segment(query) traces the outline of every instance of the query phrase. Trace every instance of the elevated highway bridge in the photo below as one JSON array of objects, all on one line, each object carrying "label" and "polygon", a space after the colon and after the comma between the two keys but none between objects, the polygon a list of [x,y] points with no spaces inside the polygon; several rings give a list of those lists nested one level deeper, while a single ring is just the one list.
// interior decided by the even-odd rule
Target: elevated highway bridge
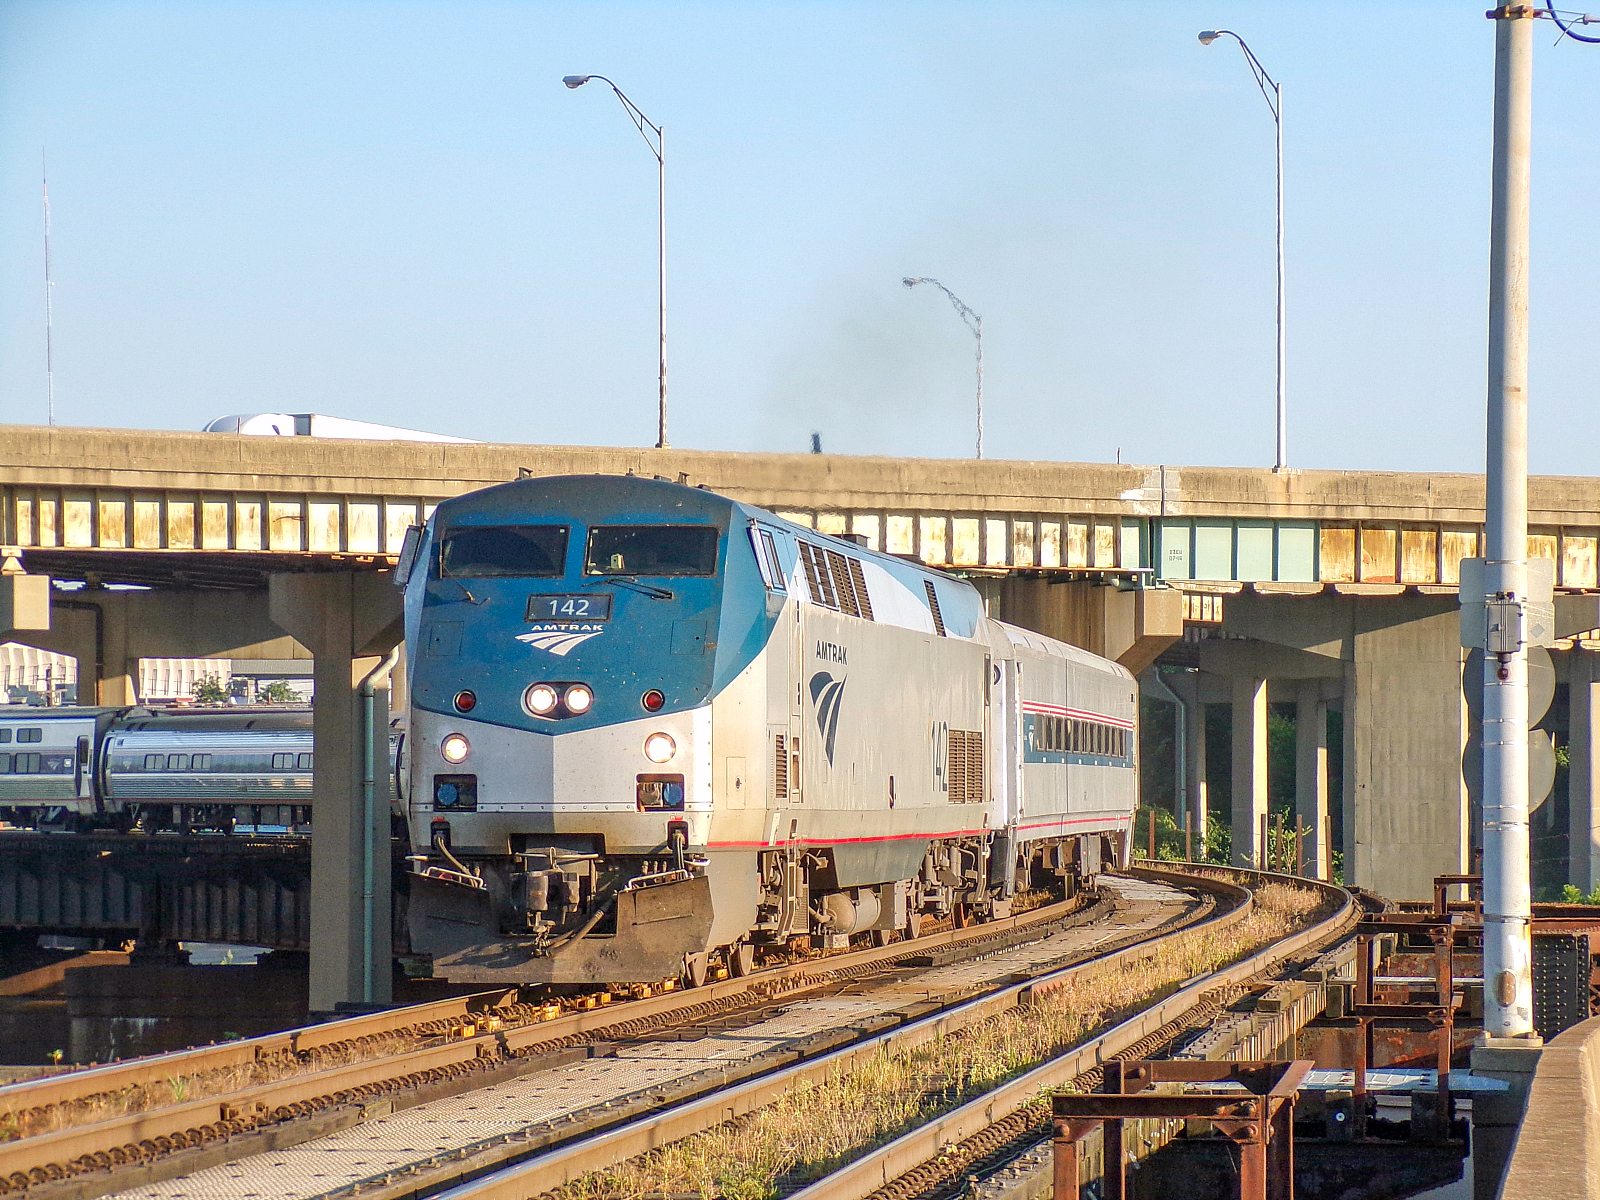
[{"label": "elevated highway bridge", "polygon": [[[0,637],[73,655],[99,703],[132,703],[140,657],[315,658],[318,695],[317,796],[350,796],[359,785],[356,684],[400,638],[397,597],[384,579],[406,530],[447,497],[528,474],[635,473],[686,481],[766,507],[800,523],[970,575],[989,598],[994,614],[1116,658],[1140,674],[1147,694],[1174,705],[1185,735],[1176,802],[1196,821],[1227,803],[1239,862],[1259,855],[1267,806],[1268,701],[1298,706],[1295,805],[1307,832],[1311,871],[1325,875],[1339,851],[1346,879],[1396,898],[1429,896],[1433,877],[1473,867],[1471,725],[1462,698],[1457,603],[1460,560],[1481,552],[1482,476],[858,457],[593,447],[352,441],[144,431],[7,427],[0,438],[0,551],[7,573]],[[1535,813],[1536,877],[1589,889],[1600,883],[1600,572],[1600,478],[1531,479],[1529,555],[1552,560],[1557,593],[1556,703],[1545,723],[1571,750],[1567,785]],[[339,903],[361,831],[319,815],[311,907],[345,914],[338,938],[356,937],[354,910]],[[1233,716],[1228,766],[1206,762],[1205,706],[1225,704]],[[1343,710],[1342,804],[1329,805],[1328,709]],[[72,594],[17,582],[32,575],[89,585]],[[317,861],[334,872],[319,899]]]}]

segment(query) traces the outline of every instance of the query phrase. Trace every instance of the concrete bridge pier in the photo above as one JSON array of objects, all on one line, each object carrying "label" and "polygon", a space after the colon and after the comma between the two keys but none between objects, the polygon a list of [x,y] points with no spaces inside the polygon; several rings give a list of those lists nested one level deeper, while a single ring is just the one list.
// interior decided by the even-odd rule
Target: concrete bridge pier
[{"label": "concrete bridge pier", "polygon": [[[312,772],[316,806],[313,822],[311,884],[312,922],[308,1008],[314,1013],[391,1003],[390,803],[388,743],[389,688],[386,681],[375,690],[371,706],[375,718],[367,729],[361,687],[403,638],[402,600],[386,572],[274,574],[270,579],[270,609],[273,620],[313,653],[315,689],[313,715],[316,755]],[[369,798],[363,782],[370,771],[373,787]]]},{"label": "concrete bridge pier", "polygon": [[1328,703],[1324,686],[1318,681],[1300,681],[1296,704],[1296,816],[1298,825],[1305,830],[1306,841],[1302,848],[1306,873],[1317,879],[1330,879],[1329,839],[1330,835],[1328,753],[1327,747]]}]

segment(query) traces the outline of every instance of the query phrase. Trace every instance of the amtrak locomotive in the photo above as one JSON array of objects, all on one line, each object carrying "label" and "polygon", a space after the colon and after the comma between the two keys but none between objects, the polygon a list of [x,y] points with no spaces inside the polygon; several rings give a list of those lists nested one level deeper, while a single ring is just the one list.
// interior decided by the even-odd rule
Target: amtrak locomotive
[{"label": "amtrak locomotive", "polygon": [[805,934],[824,947],[842,947],[852,935],[914,937],[926,920],[976,921],[1006,915],[1017,888],[1076,882],[1125,855],[1136,794],[1137,685],[1119,664],[987,617],[979,593],[961,579],[800,526],[702,489],[634,476],[521,479],[444,502],[404,547],[396,579],[405,589],[411,688],[408,915],[413,952],[432,957],[435,973],[466,982],[588,984],[701,978],[716,961],[745,973],[758,947]]}]

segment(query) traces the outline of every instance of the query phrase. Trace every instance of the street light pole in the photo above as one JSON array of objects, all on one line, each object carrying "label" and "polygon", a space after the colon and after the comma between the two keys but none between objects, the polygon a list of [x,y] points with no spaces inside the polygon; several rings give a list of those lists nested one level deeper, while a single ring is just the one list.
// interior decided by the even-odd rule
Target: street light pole
[{"label": "street light pole", "polygon": [[1491,1037],[1523,1037],[1532,1033],[1531,922],[1528,809],[1528,689],[1526,644],[1527,560],[1527,411],[1529,210],[1532,40],[1535,10],[1529,5],[1491,10],[1496,32],[1490,271],[1484,589],[1489,618],[1485,632],[1483,730],[1484,1032]]},{"label": "street light pole", "polygon": [[575,89],[592,80],[598,80],[611,87],[658,162],[658,280],[659,348],[658,448],[668,448],[667,423],[667,326],[665,196],[664,129],[650,121],[616,84],[606,77],[598,75],[571,75],[563,78],[563,83],[570,89]]},{"label": "street light pole", "polygon": [[984,396],[983,319],[960,300],[951,290],[936,279],[923,277],[906,277],[901,281],[908,289],[920,284],[932,285],[943,291],[976,339],[976,458],[983,459],[984,427]]},{"label": "street light pole", "polygon": [[1282,86],[1271,77],[1242,38],[1231,30],[1204,30],[1199,35],[1200,42],[1206,46],[1223,36],[1233,38],[1241,47],[1253,76],[1267,102],[1275,123],[1276,199],[1276,314],[1277,340],[1275,471],[1287,470],[1286,347],[1286,305],[1284,227],[1283,126]]}]

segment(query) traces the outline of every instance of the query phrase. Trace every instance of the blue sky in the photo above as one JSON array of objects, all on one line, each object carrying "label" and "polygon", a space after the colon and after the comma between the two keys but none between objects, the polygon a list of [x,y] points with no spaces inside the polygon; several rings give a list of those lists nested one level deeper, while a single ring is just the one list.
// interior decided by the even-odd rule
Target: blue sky
[{"label": "blue sky", "polygon": [[[938,276],[985,317],[989,456],[1069,460],[1268,465],[1273,443],[1272,121],[1234,45],[1197,43],[1201,26],[1238,29],[1285,86],[1287,153],[1291,464],[1313,468],[1481,470],[1492,31],[1479,3],[1336,4],[840,3],[92,3],[0,1],[0,422],[42,422],[45,398],[39,155],[48,148],[53,221],[57,414],[61,424],[191,429],[228,412],[315,411],[502,441],[638,445],[654,440],[655,366],[655,163],[609,92],[560,86],[568,72],[609,74],[667,131],[672,443],[686,447],[803,450],[816,429],[828,451],[950,456],[972,453],[971,338],[940,295],[899,286],[903,275]],[[1560,44],[1542,22],[1536,53],[1532,467],[1541,472],[1600,475],[1595,330],[1600,283],[1593,219],[1600,186],[1600,47]]]}]

